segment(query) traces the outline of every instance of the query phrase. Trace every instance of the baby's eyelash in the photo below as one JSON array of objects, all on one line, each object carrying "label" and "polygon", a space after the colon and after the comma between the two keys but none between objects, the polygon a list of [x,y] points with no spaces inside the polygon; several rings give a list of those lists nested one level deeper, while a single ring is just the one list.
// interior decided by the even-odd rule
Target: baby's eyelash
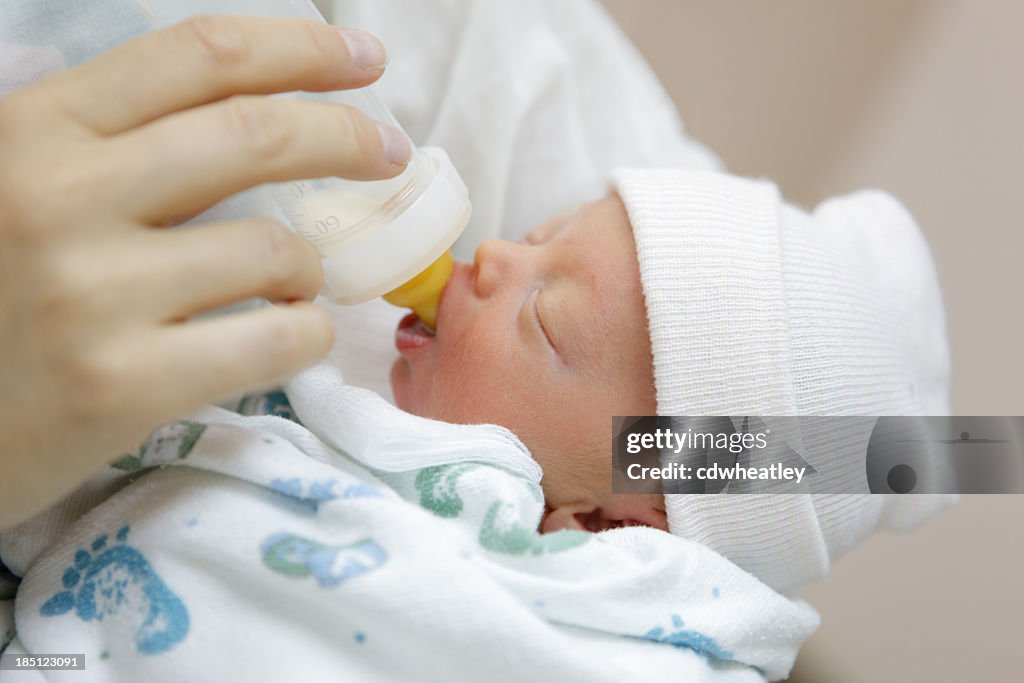
[{"label": "baby's eyelash", "polygon": [[539,305],[541,290],[537,289],[534,298],[534,315],[540,328],[548,343],[552,348],[557,351],[557,348],[554,343],[544,324],[543,320],[540,314]]}]

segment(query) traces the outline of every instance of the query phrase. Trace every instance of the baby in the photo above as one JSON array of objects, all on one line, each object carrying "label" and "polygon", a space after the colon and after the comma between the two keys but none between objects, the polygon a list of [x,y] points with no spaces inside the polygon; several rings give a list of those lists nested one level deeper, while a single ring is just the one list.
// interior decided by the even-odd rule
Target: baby
[{"label": "baby", "polygon": [[547,514],[541,529],[584,528],[594,531],[621,525],[642,524],[668,530],[662,497],[611,496],[608,448],[612,415],[653,414],[657,411],[650,347],[635,248],[626,211],[618,197],[612,196],[547,221],[519,243],[491,239],[478,247],[474,264],[458,263],[440,304],[436,337],[406,317],[395,334],[400,356],[391,369],[391,381],[397,405],[413,413],[455,423],[497,422],[517,434],[543,468]]},{"label": "baby", "polygon": [[714,497],[611,494],[611,417],[617,415],[867,415],[948,413],[948,363],[941,296],[927,247],[911,218],[895,200],[879,192],[864,192],[827,202],[811,214],[782,203],[773,185],[711,172],[670,169],[616,171],[613,192],[603,199],[547,220],[519,243],[491,239],[479,247],[473,264],[459,263],[440,303],[436,336],[410,316],[401,321],[394,340],[401,355],[391,368],[391,384],[398,407],[419,415],[457,423],[498,423],[517,434],[543,468],[546,511],[540,530],[585,529],[593,531],[643,524],[704,542],[779,589],[790,588],[828,572],[820,556],[837,557],[880,523],[906,527],[934,509],[920,500],[900,503],[877,496]]}]

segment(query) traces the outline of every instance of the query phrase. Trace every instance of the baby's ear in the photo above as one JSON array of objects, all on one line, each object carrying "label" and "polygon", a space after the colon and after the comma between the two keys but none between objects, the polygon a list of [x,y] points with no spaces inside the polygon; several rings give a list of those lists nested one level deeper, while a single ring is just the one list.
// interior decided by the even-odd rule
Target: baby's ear
[{"label": "baby's ear", "polygon": [[599,511],[604,519],[613,522],[617,522],[616,526],[646,526],[669,532],[667,518],[664,508],[664,495],[660,494],[611,494],[606,503]]},{"label": "baby's ear", "polygon": [[580,521],[579,516],[593,513],[596,508],[592,505],[580,504],[562,505],[557,508],[548,510],[541,522],[540,533],[548,533],[564,529],[575,530],[587,530],[586,526]]},{"label": "baby's ear", "polygon": [[549,511],[541,523],[541,533],[548,533],[562,529],[581,530],[596,532],[627,526],[646,526],[668,531],[667,516],[657,503],[657,497],[648,495],[622,494],[612,496],[608,505],[601,507],[583,503],[565,505]]}]

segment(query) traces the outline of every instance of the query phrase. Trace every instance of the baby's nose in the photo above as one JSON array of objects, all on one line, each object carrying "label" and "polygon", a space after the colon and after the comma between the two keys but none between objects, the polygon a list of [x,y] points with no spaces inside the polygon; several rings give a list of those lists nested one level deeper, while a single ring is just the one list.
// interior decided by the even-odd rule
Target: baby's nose
[{"label": "baby's nose", "polygon": [[482,242],[476,251],[474,259],[474,292],[483,299],[493,295],[500,285],[512,275],[518,262],[518,245],[512,242],[496,239],[492,239]]}]

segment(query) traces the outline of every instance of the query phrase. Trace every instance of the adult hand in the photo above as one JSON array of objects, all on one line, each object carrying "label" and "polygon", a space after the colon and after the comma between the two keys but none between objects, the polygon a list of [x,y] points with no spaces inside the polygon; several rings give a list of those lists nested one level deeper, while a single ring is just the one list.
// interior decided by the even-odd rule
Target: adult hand
[{"label": "adult hand", "polygon": [[[365,86],[378,78],[387,58],[372,36],[307,21],[207,16],[141,37],[87,64],[49,77],[0,100],[0,529],[28,517],[77,485],[106,461],[138,445],[154,427],[196,407],[282,379],[325,354],[333,341],[329,314],[309,303],[321,286],[320,260],[309,245],[270,219],[214,224],[191,230],[162,230],[236,192],[262,183],[333,175],[356,179],[381,179],[401,173],[411,151],[402,135],[347,107],[263,96],[293,90],[324,91]],[[188,322],[189,315],[260,296],[280,305]]]}]

